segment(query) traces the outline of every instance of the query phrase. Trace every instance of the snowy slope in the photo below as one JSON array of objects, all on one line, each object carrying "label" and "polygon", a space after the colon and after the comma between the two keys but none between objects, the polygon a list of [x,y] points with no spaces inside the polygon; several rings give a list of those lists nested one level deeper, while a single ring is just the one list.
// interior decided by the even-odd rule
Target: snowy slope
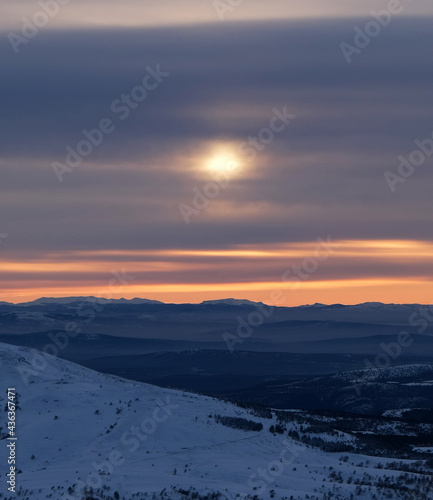
[{"label": "snowy slope", "polygon": [[[33,376],[26,386],[18,371],[34,367],[37,358],[33,352],[25,348],[0,344],[0,379],[2,383],[2,408],[5,389],[15,387],[19,395],[19,410],[17,420],[18,449],[20,498],[38,499],[55,498],[78,499],[86,498],[82,491],[86,485],[104,489],[104,496],[95,492],[87,498],[114,498],[117,490],[123,499],[141,498],[193,498],[185,494],[192,487],[203,495],[219,492],[214,498],[292,498],[324,498],[324,493],[333,491],[346,500],[356,493],[357,487],[351,479],[367,472],[374,478],[400,476],[398,471],[375,469],[375,465],[386,460],[373,457],[351,456],[348,461],[340,461],[339,454],[330,454],[296,443],[286,436],[271,434],[268,429],[274,421],[252,415],[248,411],[218,400],[129,381],[95,372],[65,361],[49,357],[47,367]],[[262,431],[248,431],[226,427],[216,422],[215,415],[245,418],[264,425]],[[356,498],[371,499],[371,492],[362,489]],[[2,413],[0,434],[5,434],[6,414]],[[2,474],[7,469],[2,452],[0,463]],[[335,480],[329,477],[329,466],[338,473]],[[5,482],[2,476],[1,493],[6,493]],[[361,461],[369,465],[356,466]],[[166,488],[166,495],[159,493]]]}]

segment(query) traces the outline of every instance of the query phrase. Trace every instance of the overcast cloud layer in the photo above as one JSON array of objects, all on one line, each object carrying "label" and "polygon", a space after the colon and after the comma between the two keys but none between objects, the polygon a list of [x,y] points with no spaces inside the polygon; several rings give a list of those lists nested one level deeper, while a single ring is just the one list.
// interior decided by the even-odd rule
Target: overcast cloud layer
[{"label": "overcast cloud layer", "polygon": [[[42,31],[15,55],[6,37],[0,40],[2,112],[0,118],[0,232],[9,234],[1,246],[2,258],[42,258],[47,252],[80,250],[215,249],[293,242],[310,242],[330,234],[334,240],[431,240],[432,161],[431,156],[392,192],[384,178],[385,171],[398,172],[399,155],[407,156],[416,148],[415,141],[433,136],[433,111],[431,49],[431,20],[397,18],[348,65],[339,46],[341,42],[353,43],[354,27],[363,27],[369,19],[359,19],[229,23],[184,27]],[[269,125],[275,109],[285,109],[297,117],[252,161],[240,157],[241,168],[210,205],[186,225],[178,204],[192,204],[195,188],[202,191],[213,176],[203,167],[215,145],[227,144],[234,148]],[[93,130],[107,116],[117,128],[60,184],[51,165],[53,161],[64,162],[67,145],[75,147],[82,138],[82,129]],[[170,75],[123,121],[110,109],[113,102],[141,83],[148,69],[159,67]],[[370,266],[370,275],[381,274],[375,264],[359,262],[352,267],[358,277]],[[276,269],[262,269],[254,278],[274,280]],[[401,269],[400,275],[424,274],[418,263],[415,271]],[[246,280],[246,269],[239,269],[239,279]],[[398,274],[398,261],[387,272]],[[431,273],[431,265],[425,262],[424,275]],[[206,281],[205,270],[199,278]],[[197,280],[191,272],[190,282]]]},{"label": "overcast cloud layer", "polygon": [[[57,28],[93,26],[97,27],[118,26],[154,26],[238,21],[281,19],[361,17],[369,16],[372,10],[377,12],[388,8],[389,4],[397,0],[308,0],[274,0],[267,2],[260,0],[127,0],[120,2],[116,0],[56,0],[60,6],[59,12],[50,22],[50,28]],[[0,26],[9,29],[21,28],[23,17],[32,18],[40,9],[39,1],[50,3],[50,0],[2,0],[2,16]],[[404,16],[431,16],[431,0],[400,0]]]}]

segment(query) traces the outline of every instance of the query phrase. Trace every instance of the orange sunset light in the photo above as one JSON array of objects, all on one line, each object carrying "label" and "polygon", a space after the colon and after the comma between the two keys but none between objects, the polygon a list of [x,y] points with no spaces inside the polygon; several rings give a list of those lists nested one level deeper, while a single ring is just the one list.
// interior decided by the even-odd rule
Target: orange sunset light
[{"label": "orange sunset light", "polygon": [[[280,290],[284,295],[281,305],[295,305],[320,301],[324,303],[351,303],[369,301],[400,302],[431,302],[431,279],[419,272],[418,264],[433,264],[433,243],[420,241],[381,240],[363,241],[351,240],[333,241],[329,239],[328,243],[310,242],[259,245],[254,247],[240,246],[229,249],[119,250],[56,252],[41,259],[15,260],[11,257],[0,261],[0,270],[3,276],[3,287],[0,296],[1,300],[15,302],[27,301],[42,296],[93,295],[132,298],[136,296],[156,299],[166,302],[196,302],[224,297],[247,298],[271,304],[273,291]],[[123,273],[131,278],[124,282],[113,281],[113,276]]]}]

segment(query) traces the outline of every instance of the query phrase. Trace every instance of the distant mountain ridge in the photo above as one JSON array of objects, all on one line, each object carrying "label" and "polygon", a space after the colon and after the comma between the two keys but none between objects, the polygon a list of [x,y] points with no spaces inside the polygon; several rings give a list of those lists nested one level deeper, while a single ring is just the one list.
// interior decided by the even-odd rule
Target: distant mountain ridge
[{"label": "distant mountain ridge", "polygon": [[241,306],[245,306],[245,305],[249,306],[266,305],[262,302],[256,302],[244,299],[240,299],[228,298],[229,299],[225,299],[213,300],[204,301],[199,305],[220,305]]},{"label": "distant mountain ridge", "polygon": [[224,349],[228,348],[226,341],[227,335],[237,340],[235,349],[295,352],[337,352],[379,354],[381,343],[395,342],[399,333],[405,331],[412,335],[413,343],[403,350],[408,354],[426,354],[426,343],[433,334],[433,315],[429,306],[370,303],[354,305],[328,305],[318,304],[290,307],[273,307],[257,302],[232,298],[191,304],[170,304],[142,298],[126,299],[114,299],[78,296],[74,297],[51,298],[43,297],[34,301],[20,304],[0,304],[0,336],[23,334],[47,334],[54,330],[63,331],[68,322],[74,321],[83,334],[150,339],[211,343],[221,343]]},{"label": "distant mountain ridge", "polygon": [[[0,301],[0,305],[11,305],[22,306],[33,305],[56,304],[67,304],[77,302],[83,302],[98,301],[99,303],[140,304],[150,304],[171,305],[171,303],[156,300],[137,297],[131,299],[121,298],[117,299],[92,296],[71,296],[69,297],[41,297],[32,301],[16,303],[12,303],[7,301]],[[416,303],[410,304],[383,303],[381,302],[366,302],[355,304],[326,304],[322,303],[306,304],[295,306],[275,306],[281,308],[293,309],[302,308],[324,308],[357,308],[361,309],[368,308],[374,309],[387,308],[423,306],[423,304]],[[219,305],[242,306],[262,306],[267,304],[260,301],[252,301],[247,299],[223,298],[222,299],[208,300],[198,303],[180,303],[176,305]]]},{"label": "distant mountain ridge", "polygon": [[[90,296],[72,296],[70,297],[42,297],[33,301],[15,304],[15,305],[20,306],[45,305],[46,304],[68,304],[78,302],[88,302],[109,303],[132,304],[163,304],[165,303],[156,300],[152,300],[141,298],[126,299],[124,298],[117,299],[100,297]],[[7,302],[3,302],[2,304],[14,305]]]}]

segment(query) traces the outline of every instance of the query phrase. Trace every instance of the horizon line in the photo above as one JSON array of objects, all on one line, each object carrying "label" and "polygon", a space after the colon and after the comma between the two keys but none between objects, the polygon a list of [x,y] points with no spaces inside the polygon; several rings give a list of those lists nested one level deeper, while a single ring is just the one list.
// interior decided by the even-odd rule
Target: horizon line
[{"label": "horizon line", "polygon": [[123,297],[116,298],[112,297],[96,296],[92,295],[86,296],[72,295],[70,296],[55,296],[50,297],[42,296],[33,300],[22,302],[18,302],[0,301],[0,305],[8,304],[13,305],[31,304],[44,299],[52,301],[66,299],[100,299],[104,301],[122,301],[131,302],[135,300],[140,300],[152,302],[156,304],[167,305],[198,305],[229,301],[240,302],[269,306],[270,307],[289,308],[308,307],[319,306],[330,307],[334,306],[353,307],[362,305],[371,304],[406,306],[430,306],[433,304],[424,304],[416,302],[412,303],[383,302],[379,301],[370,301],[355,303],[341,303],[343,302],[329,303],[318,302],[312,303],[301,303],[297,305],[287,305],[268,303],[261,301],[255,301],[243,298],[225,297],[218,299],[204,300],[200,302],[166,302],[155,299],[150,299],[146,297],[134,297],[130,299]]}]

